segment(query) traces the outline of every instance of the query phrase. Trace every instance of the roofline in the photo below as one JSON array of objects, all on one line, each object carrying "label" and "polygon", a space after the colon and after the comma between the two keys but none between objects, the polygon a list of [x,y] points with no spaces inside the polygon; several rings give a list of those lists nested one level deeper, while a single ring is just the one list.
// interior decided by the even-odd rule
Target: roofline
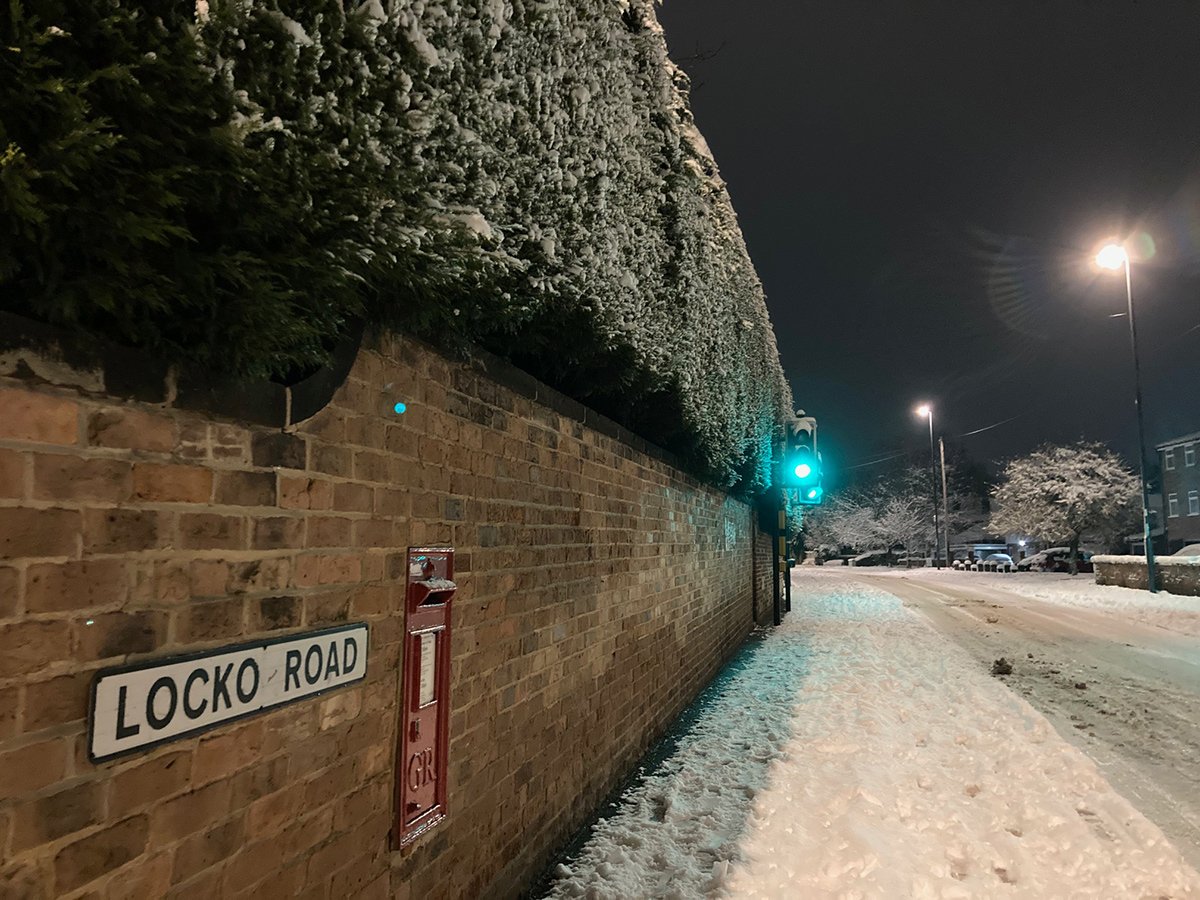
[{"label": "roofline", "polygon": [[1181,443],[1200,441],[1200,432],[1193,433],[1177,437],[1156,445],[1156,450],[1163,450],[1171,448]]}]

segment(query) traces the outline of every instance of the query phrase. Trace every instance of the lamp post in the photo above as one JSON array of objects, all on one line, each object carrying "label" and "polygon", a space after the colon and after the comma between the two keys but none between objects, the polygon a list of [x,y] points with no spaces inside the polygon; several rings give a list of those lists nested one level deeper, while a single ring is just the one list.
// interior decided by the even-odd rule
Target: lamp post
[{"label": "lamp post", "polygon": [[933,410],[930,404],[922,404],[916,408],[917,415],[927,418],[929,422],[930,450],[930,467],[931,483],[933,491],[933,504],[935,533],[934,560],[935,567],[941,568],[939,553],[940,534],[938,504],[936,466],[936,458],[934,445]]},{"label": "lamp post", "polygon": [[1103,269],[1114,271],[1123,269],[1125,277],[1130,338],[1134,369],[1135,403],[1137,418],[1139,449],[1139,469],[1141,484],[1143,511],[1143,532],[1149,591],[1157,593],[1155,560],[1151,533],[1149,487],[1146,476],[1146,461],[1143,406],[1133,301],[1132,296],[1130,259],[1124,248],[1119,243],[1111,242],[1104,245],[1096,255],[1095,262]]}]

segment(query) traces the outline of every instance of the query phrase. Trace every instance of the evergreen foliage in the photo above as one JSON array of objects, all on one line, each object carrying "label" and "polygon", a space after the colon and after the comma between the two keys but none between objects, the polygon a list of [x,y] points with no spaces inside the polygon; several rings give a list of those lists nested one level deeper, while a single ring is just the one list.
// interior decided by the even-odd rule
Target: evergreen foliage
[{"label": "evergreen foliage", "polygon": [[248,376],[279,375],[319,363],[354,317],[456,342],[481,344],[685,456],[697,471],[723,484],[766,485],[775,427],[790,403],[763,297],[726,190],[688,108],[686,77],[670,63],[650,0],[364,0],[199,0],[194,7],[163,0],[2,0],[9,8],[0,37],[0,305]]}]

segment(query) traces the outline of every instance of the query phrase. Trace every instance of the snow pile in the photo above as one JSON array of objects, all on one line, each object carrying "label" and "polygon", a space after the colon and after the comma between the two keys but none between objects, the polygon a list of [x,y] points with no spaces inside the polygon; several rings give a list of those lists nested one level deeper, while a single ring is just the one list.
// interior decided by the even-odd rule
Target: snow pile
[{"label": "snow pile", "polygon": [[[792,614],[765,642],[760,655],[772,660],[784,646],[802,647],[803,678],[785,665],[728,684],[721,714],[698,742],[682,747],[673,762],[675,776],[630,796],[559,881],[553,895],[602,898],[722,896],[776,898],[1200,897],[1200,879],[1158,830],[1110,787],[1092,762],[1064,741],[1040,715],[888,594],[807,568],[795,580]],[[769,727],[791,733],[766,774],[765,784],[746,783],[747,727],[791,694],[791,724]],[[658,823],[652,796],[668,797],[669,820]],[[758,728],[748,745],[770,755],[779,744],[763,746]],[[747,811],[747,788],[755,791]]]}]

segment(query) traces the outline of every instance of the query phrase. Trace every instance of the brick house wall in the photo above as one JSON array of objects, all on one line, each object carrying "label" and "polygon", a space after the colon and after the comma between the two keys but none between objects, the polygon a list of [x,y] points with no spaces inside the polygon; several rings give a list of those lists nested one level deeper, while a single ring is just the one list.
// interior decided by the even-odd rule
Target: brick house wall
[{"label": "brick house wall", "polygon": [[1162,481],[1163,512],[1169,552],[1188,544],[1200,543],[1200,433],[1176,438],[1157,446]]},{"label": "brick house wall", "polygon": [[[0,762],[0,897],[78,897],[504,897],[518,894],[735,649],[763,610],[763,539],[755,540],[751,508],[679,472],[665,455],[519,373],[453,362],[410,340],[372,337],[328,406],[289,431],[226,420],[160,402],[115,399],[97,372],[0,354]],[[371,625],[367,678],[355,685],[111,762],[93,765],[86,755],[88,691],[98,668],[357,620]],[[405,547],[446,544],[456,548],[448,820],[403,852],[389,850],[401,668]]]}]

